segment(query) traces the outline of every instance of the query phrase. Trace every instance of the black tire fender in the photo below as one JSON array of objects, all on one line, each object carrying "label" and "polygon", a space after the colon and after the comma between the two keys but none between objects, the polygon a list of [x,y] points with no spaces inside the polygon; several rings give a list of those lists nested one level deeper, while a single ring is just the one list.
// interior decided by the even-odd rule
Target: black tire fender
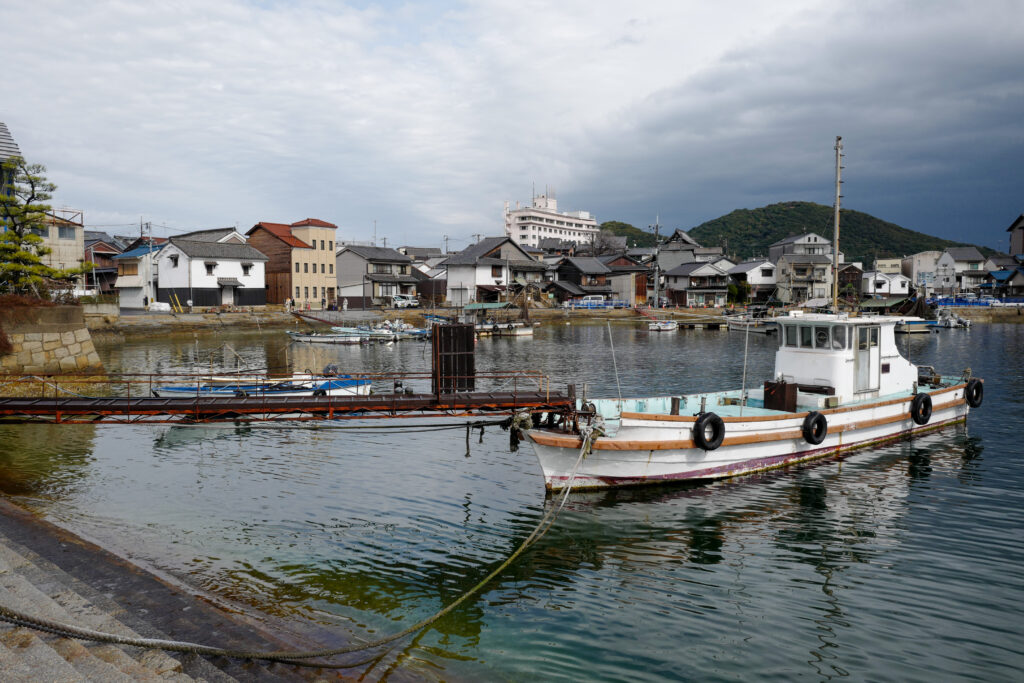
[{"label": "black tire fender", "polygon": [[967,382],[964,394],[967,404],[972,408],[979,408],[983,401],[984,386],[982,381],[975,377]]},{"label": "black tire fender", "polygon": [[823,442],[827,435],[828,431],[828,425],[826,417],[818,411],[812,411],[807,414],[804,420],[802,427],[802,433],[805,441],[813,445],[817,445]]},{"label": "black tire fender", "polygon": [[693,440],[696,446],[706,451],[712,451],[722,445],[725,435],[725,424],[722,418],[713,412],[700,414],[695,421],[692,432]]},{"label": "black tire fender", "polygon": [[932,401],[929,393],[917,393],[914,397],[911,403],[910,412],[912,420],[918,425],[924,425],[928,423],[932,414]]}]

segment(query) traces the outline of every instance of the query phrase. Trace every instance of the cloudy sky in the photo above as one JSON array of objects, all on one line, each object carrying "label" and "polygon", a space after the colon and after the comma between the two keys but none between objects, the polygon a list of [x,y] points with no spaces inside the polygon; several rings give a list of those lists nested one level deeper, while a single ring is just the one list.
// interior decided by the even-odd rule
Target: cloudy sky
[{"label": "cloudy sky", "polygon": [[154,222],[156,235],[182,230],[318,217],[338,224],[341,239],[387,238],[388,245],[464,246],[474,233],[501,234],[503,201],[529,202],[532,189],[554,188],[562,210],[587,210],[604,220],[687,229],[732,210],[792,199],[832,204],[834,137],[842,134],[846,150],[843,205],[925,233],[1007,249],[1006,228],[1024,209],[1024,5],[1022,0],[834,2],[812,0],[728,1],[483,0],[479,2],[260,1],[92,2],[0,0],[5,62],[0,113],[28,160],[45,164],[59,188],[52,204],[83,209],[88,227],[128,233],[141,219]]}]

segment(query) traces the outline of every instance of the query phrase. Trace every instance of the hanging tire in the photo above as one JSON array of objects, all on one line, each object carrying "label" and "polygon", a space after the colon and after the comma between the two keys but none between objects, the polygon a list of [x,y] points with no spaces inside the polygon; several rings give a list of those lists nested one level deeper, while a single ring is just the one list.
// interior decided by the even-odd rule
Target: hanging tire
[{"label": "hanging tire", "polygon": [[928,423],[932,414],[932,401],[930,395],[926,393],[917,393],[914,397],[911,403],[910,411],[912,419],[917,425],[924,425]]},{"label": "hanging tire", "polygon": [[706,451],[711,451],[717,449],[723,442],[725,434],[725,424],[721,417],[713,413],[701,413],[695,422],[692,433],[694,443],[698,447]]},{"label": "hanging tire", "polygon": [[242,390],[236,390],[235,393],[235,397],[240,398],[246,398],[248,397],[248,393],[246,391]]},{"label": "hanging tire", "polygon": [[965,399],[968,405],[972,408],[978,408],[982,403],[984,390],[982,381],[975,378],[968,381],[965,390]]},{"label": "hanging tire", "polygon": [[828,426],[826,417],[818,411],[812,411],[806,416],[802,426],[802,433],[805,441],[813,445],[817,445],[823,442],[828,432]]},{"label": "hanging tire", "polygon": [[315,389],[312,395],[315,397],[319,397],[326,396],[326,391],[323,389]]},{"label": "hanging tire", "polygon": [[324,367],[322,374],[325,376],[337,376],[340,371],[338,365],[334,364],[329,364]]}]

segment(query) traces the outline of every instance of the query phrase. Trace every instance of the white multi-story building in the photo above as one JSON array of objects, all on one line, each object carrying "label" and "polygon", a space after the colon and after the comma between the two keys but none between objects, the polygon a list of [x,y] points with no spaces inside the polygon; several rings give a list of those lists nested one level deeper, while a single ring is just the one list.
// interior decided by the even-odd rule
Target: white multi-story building
[{"label": "white multi-story building", "polygon": [[534,196],[530,207],[521,207],[517,201],[515,209],[511,209],[508,201],[505,202],[504,214],[505,224],[505,234],[517,244],[538,247],[540,238],[554,238],[581,243],[592,243],[599,231],[596,219],[588,211],[562,212],[557,211],[557,201],[553,192],[545,194]]}]

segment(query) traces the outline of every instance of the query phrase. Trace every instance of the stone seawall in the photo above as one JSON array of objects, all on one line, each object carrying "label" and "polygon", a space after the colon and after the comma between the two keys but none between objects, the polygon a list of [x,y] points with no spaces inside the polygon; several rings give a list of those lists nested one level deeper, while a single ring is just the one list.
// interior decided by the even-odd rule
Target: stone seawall
[{"label": "stone seawall", "polygon": [[50,307],[13,307],[0,310],[0,327],[6,335],[12,348],[10,353],[0,356],[0,374],[93,374],[105,372],[88,330],[81,307],[73,306],[54,306]]}]

